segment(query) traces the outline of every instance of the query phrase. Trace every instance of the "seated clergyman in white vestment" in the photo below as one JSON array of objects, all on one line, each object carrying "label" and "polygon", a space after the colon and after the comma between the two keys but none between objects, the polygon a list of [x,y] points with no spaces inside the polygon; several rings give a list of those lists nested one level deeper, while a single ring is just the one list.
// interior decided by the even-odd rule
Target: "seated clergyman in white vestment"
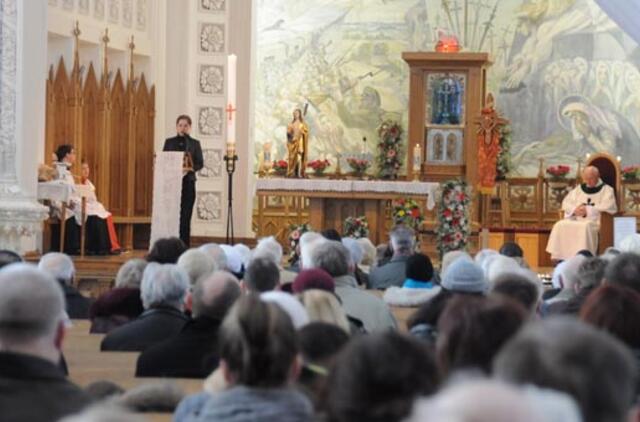
[{"label": "seated clergyman in white vestment", "polygon": [[601,181],[598,169],[592,166],[588,166],[583,170],[582,177],[584,183],[570,191],[561,203],[565,218],[557,222],[552,229],[546,249],[554,260],[564,260],[572,257],[580,250],[587,249],[596,255],[598,243],[598,236],[600,225],[600,214],[604,212],[614,214],[617,210],[616,200],[613,188]]}]

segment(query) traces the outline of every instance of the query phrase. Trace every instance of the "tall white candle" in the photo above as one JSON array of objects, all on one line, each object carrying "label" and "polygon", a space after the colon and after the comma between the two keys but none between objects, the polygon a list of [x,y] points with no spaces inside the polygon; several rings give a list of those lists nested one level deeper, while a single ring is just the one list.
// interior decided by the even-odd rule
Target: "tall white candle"
[{"label": "tall white candle", "polygon": [[422,153],[420,144],[416,144],[414,148],[413,163],[413,171],[415,172],[419,172],[421,168],[422,158]]},{"label": "tall white candle", "polygon": [[236,141],[236,82],[237,76],[236,72],[237,64],[237,57],[234,53],[228,56],[227,67],[227,104],[226,108],[227,122],[227,146],[234,146]]}]

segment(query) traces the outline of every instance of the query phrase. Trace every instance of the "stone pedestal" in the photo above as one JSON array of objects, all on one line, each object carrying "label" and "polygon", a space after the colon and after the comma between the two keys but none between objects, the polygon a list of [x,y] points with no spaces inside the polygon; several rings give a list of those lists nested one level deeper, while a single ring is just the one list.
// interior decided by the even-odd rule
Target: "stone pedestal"
[{"label": "stone pedestal", "polygon": [[47,208],[35,201],[37,185],[37,164],[41,158],[44,141],[44,126],[46,47],[46,2],[27,2],[12,0],[0,0],[0,248],[13,250],[20,253],[36,250],[42,229],[42,222],[47,216]]}]

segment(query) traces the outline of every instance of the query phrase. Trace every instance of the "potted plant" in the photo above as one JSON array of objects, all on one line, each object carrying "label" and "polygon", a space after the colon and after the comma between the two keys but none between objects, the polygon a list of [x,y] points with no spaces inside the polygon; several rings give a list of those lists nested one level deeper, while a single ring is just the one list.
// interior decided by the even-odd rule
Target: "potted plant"
[{"label": "potted plant", "polygon": [[357,158],[351,157],[353,158],[347,158],[347,162],[353,171],[354,176],[361,178],[363,177],[367,170],[370,166],[370,161],[364,158]]},{"label": "potted plant", "polygon": [[307,167],[311,168],[313,171],[315,176],[322,176],[325,170],[330,166],[330,162],[326,159],[323,160],[319,159],[315,159],[317,160],[310,161],[307,165]]},{"label": "potted plant", "polygon": [[285,160],[278,160],[273,163],[273,169],[276,174],[281,176],[286,175],[288,167],[288,162]]},{"label": "potted plant", "polygon": [[640,182],[639,178],[640,174],[640,166],[636,165],[624,167],[621,171],[622,178],[625,183],[636,183]]},{"label": "potted plant", "polygon": [[570,171],[570,167],[565,165],[559,165],[555,166],[551,166],[547,167],[546,172],[549,176],[549,185],[552,189],[556,189],[565,188],[568,184],[566,176]]}]

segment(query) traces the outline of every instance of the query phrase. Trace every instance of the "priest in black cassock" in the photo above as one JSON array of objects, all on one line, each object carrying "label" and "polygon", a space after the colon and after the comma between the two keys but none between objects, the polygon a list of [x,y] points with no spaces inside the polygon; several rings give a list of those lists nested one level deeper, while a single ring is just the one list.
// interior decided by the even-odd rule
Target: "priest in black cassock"
[{"label": "priest in black cassock", "polygon": [[190,244],[190,228],[192,213],[196,195],[195,182],[196,184],[196,172],[203,168],[203,156],[200,143],[199,141],[190,137],[189,135],[192,123],[191,118],[187,115],[179,115],[176,121],[176,126],[177,136],[165,140],[163,151],[181,151],[185,152],[185,158],[183,172],[180,221],[180,238],[189,248]]}]

